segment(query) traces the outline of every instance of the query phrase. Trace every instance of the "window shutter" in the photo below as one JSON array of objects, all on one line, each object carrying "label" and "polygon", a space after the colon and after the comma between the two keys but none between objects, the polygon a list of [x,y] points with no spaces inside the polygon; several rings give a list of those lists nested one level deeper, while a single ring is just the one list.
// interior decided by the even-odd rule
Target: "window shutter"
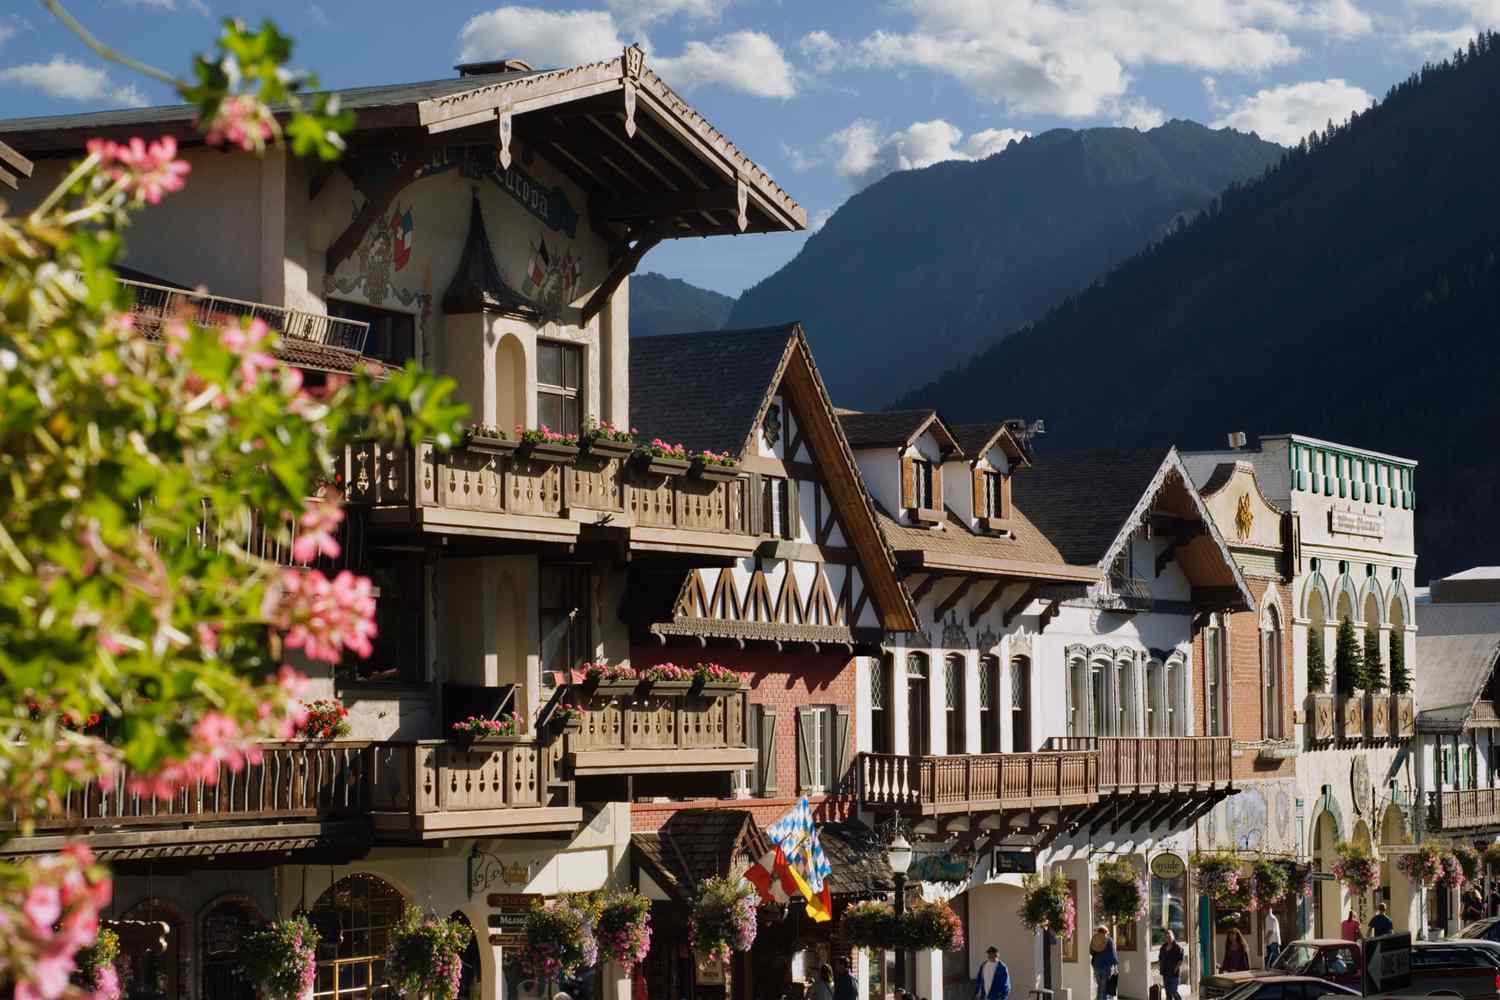
[{"label": "window shutter", "polygon": [[850,708],[846,706],[834,706],[834,724],[832,728],[832,745],[830,779],[830,791],[842,792],[847,789],[846,774],[851,762],[851,743],[852,729]]},{"label": "window shutter", "polygon": [[997,508],[993,515],[1000,518],[1009,518],[1011,514],[1011,494],[1012,478],[1009,473],[1000,473],[999,478],[999,488],[997,498]]},{"label": "window shutter", "polygon": [[799,481],[790,477],[786,482],[786,522],[784,537],[794,540],[800,538],[800,520]]},{"label": "window shutter", "polygon": [[912,456],[906,455],[901,458],[901,504],[903,508],[908,509],[915,507],[914,470],[914,460]]},{"label": "window shutter", "polygon": [[762,706],[755,706],[759,720],[757,731],[759,758],[757,766],[757,790],[763,795],[771,795],[777,791],[776,730],[777,713]]},{"label": "window shutter", "polygon": [[805,792],[811,787],[813,770],[812,754],[820,752],[815,745],[815,736],[816,728],[813,710],[799,705],[796,709],[797,729],[797,769],[799,790]]},{"label": "window shutter", "polygon": [[989,516],[991,512],[986,508],[985,497],[985,472],[975,465],[972,470],[972,495],[973,515],[977,518]]},{"label": "window shutter", "polygon": [[746,527],[749,534],[758,535],[762,533],[763,516],[765,501],[764,491],[761,475],[757,473],[750,473],[747,482],[747,497],[745,506],[747,523]]},{"label": "window shutter", "polygon": [[943,463],[939,461],[930,464],[932,479],[931,495],[930,499],[931,509],[937,511],[944,511],[943,486]]}]

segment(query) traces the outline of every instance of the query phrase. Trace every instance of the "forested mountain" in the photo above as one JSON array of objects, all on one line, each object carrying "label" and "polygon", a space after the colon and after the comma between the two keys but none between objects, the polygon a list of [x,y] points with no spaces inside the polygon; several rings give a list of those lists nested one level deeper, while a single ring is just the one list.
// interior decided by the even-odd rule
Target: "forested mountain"
[{"label": "forested mountain", "polygon": [[1181,216],[1191,217],[1231,182],[1257,176],[1283,152],[1280,147],[1245,134],[1175,120],[1146,132],[1122,128],[1058,129],[1018,142],[980,162],[950,162],[890,175],[849,199],[788,265],[741,295],[727,325],[749,327],[790,320],[802,320],[829,388],[840,405],[876,407],[925,378],[931,378],[1032,319],[1164,233]]},{"label": "forested mountain", "polygon": [[633,275],[630,281],[630,336],[645,336],[714,330],[723,327],[735,302],[731,297],[652,272]]},{"label": "forested mountain", "polygon": [[1232,188],[1192,222],[1133,258],[1032,325],[895,405],[937,405],[954,423],[999,416],[1045,417],[1048,431],[1041,450],[1171,442],[1190,448],[1224,445],[1224,432],[1302,433],[1415,458],[1419,580],[1500,558],[1500,456],[1494,443],[1500,428],[1500,115],[1500,35],[1483,36],[1452,62],[1422,68],[1372,109],[1290,151],[1263,180]]}]

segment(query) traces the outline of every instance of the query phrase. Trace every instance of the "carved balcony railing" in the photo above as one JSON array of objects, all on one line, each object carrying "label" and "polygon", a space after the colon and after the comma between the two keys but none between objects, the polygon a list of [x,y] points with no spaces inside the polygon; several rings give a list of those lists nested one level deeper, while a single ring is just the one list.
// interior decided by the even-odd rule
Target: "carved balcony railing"
[{"label": "carved balcony railing", "polygon": [[133,294],[131,311],[138,329],[149,334],[154,333],[165,321],[180,315],[202,325],[215,325],[245,317],[259,319],[285,337],[359,355],[364,349],[368,335],[368,324],[364,322],[189,290],[119,278],[119,283]]},{"label": "carved balcony railing", "polygon": [[1062,751],[1097,750],[1099,755],[1099,792],[1107,794],[1147,793],[1161,791],[1187,791],[1228,786],[1232,780],[1232,739],[1227,737],[1056,737],[1049,740],[1049,746]]},{"label": "carved balcony railing", "polygon": [[[51,849],[61,839],[82,836],[108,858],[314,847],[333,841],[345,847],[378,840],[404,842],[460,835],[487,835],[573,828],[582,813],[569,803],[558,804],[558,752],[541,740],[514,738],[465,749],[442,741],[295,741],[262,743],[262,759],[237,772],[222,764],[216,782],[199,781],[164,799],[130,791],[131,775],[124,771],[107,785],[93,785],[67,793],[46,813],[33,817],[31,833],[0,843],[0,853],[26,853]],[[20,816],[12,814],[0,830],[13,835],[21,831]]]},{"label": "carved balcony railing", "polygon": [[988,809],[1027,809],[1089,804],[1098,800],[1099,754],[1095,750],[1079,751],[909,757],[891,754],[860,753],[856,761],[855,787],[860,806],[871,809],[912,811],[927,815]]},{"label": "carved balcony railing", "polygon": [[753,767],[759,752],[749,741],[747,688],[692,690],[685,682],[606,689],[574,688],[573,702],[583,708],[576,730],[565,734],[565,755],[575,776],[633,774],[657,772],[727,772]]},{"label": "carved balcony railing", "polygon": [[617,527],[661,528],[740,535],[750,534],[745,480],[638,474],[625,456],[594,454],[588,451],[564,461],[543,461],[507,443],[495,447],[471,444],[443,453],[429,443],[410,449],[367,443],[348,448],[344,468],[346,499],[350,504],[406,513],[410,520],[437,525],[449,522],[483,527],[485,520],[472,515],[513,515],[569,522],[605,523]]},{"label": "carved balcony railing", "polygon": [[1500,827],[1500,788],[1475,788],[1477,789],[1437,791],[1429,793],[1429,822],[1441,831],[1460,831],[1491,827]]}]

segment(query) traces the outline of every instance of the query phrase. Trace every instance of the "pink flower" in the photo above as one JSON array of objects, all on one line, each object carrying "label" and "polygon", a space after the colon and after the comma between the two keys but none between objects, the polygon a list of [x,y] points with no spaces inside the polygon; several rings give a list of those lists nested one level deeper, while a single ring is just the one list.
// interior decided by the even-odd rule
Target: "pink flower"
[{"label": "pink flower", "polygon": [[22,909],[32,926],[33,932],[40,937],[47,937],[51,935],[53,926],[61,915],[62,909],[60,892],[56,886],[44,883],[33,886],[26,896]]},{"label": "pink flower", "polygon": [[376,627],[374,619],[376,602],[370,580],[344,570],[331,581],[315,570],[308,572],[288,571],[281,578],[279,592],[268,593],[272,622],[283,632],[288,647],[302,650],[311,658],[337,664],[345,648],[365,657],[372,655]]},{"label": "pink flower", "polygon": [[259,152],[273,135],[272,119],[268,107],[251,96],[231,95],[222,100],[216,113],[209,123],[204,140],[211,145],[230,144],[246,151]]},{"label": "pink flower", "polygon": [[197,623],[196,630],[200,645],[204,652],[210,656],[216,656],[218,651],[220,627],[205,623]]},{"label": "pink flower", "polygon": [[159,203],[164,194],[183,189],[185,175],[191,171],[191,164],[176,159],[177,145],[173,137],[167,136],[148,145],[138,136],[123,145],[96,138],[87,143],[89,153],[98,157],[105,174],[140,201]]},{"label": "pink flower", "polygon": [[334,534],[344,518],[344,513],[331,493],[325,495],[325,499],[308,501],[298,522],[302,531],[293,542],[293,556],[300,563],[310,563],[321,554],[333,558],[339,557],[341,547]]}]

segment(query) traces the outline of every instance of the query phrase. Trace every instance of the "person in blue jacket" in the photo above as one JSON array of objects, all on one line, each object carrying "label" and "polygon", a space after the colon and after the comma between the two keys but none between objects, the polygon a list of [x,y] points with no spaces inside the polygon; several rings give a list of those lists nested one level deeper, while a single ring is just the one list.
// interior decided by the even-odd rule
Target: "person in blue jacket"
[{"label": "person in blue jacket", "polygon": [[1010,983],[1007,967],[999,959],[998,949],[991,945],[986,952],[986,960],[980,966],[974,982],[974,1000],[1006,1000],[1010,991]]},{"label": "person in blue jacket", "polygon": [[1109,1000],[1109,983],[1118,966],[1116,947],[1107,927],[1101,924],[1096,929],[1089,945],[1090,961],[1096,983],[1096,993],[1095,1000]]}]

